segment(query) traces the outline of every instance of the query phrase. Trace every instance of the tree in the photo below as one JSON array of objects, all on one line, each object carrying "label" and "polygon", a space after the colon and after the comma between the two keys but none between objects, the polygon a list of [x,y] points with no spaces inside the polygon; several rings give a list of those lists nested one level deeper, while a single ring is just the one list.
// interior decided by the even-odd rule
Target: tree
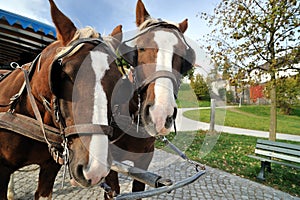
[{"label": "tree", "polygon": [[194,80],[195,82],[194,72],[194,68],[192,68],[192,69],[188,71],[186,75],[190,81],[190,84],[193,89]]},{"label": "tree", "polygon": [[209,89],[206,82],[203,77],[199,74],[197,74],[194,80],[193,85],[190,86],[193,88],[193,89],[196,95],[198,100],[209,100],[210,98]]},{"label": "tree", "polygon": [[218,89],[218,94],[219,96],[222,100],[227,102],[228,103],[234,103],[235,100],[234,99],[233,93],[230,89],[228,92],[225,88],[222,88]]},{"label": "tree", "polygon": [[[281,78],[276,80],[276,87],[277,103],[277,107],[280,109],[281,113],[288,115],[291,114],[293,105],[299,105],[300,101],[300,78],[299,74],[296,76],[294,76],[286,78]],[[269,96],[269,92],[267,89],[265,92],[265,96]],[[269,87],[268,83],[266,87]]]},{"label": "tree", "polygon": [[276,140],[276,79],[280,71],[286,71],[289,69],[300,71],[294,64],[300,61],[300,29],[300,1],[294,0],[224,0],[215,8],[213,16],[206,13],[202,13],[201,17],[207,21],[209,25],[213,27],[212,31],[206,38],[205,43],[210,44],[207,49],[211,55],[213,61],[221,70],[225,70],[234,75],[241,69],[245,70],[249,74],[254,71],[257,75],[267,73],[271,76],[270,85],[271,112],[270,121],[270,131],[269,140]]}]

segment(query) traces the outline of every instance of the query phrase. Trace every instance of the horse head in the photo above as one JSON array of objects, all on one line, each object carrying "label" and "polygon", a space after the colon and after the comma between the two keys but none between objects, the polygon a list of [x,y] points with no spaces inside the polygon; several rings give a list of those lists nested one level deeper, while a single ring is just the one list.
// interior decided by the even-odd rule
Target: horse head
[{"label": "horse head", "polygon": [[143,125],[149,134],[153,136],[160,135],[167,135],[170,131],[176,116],[177,111],[176,98],[179,89],[181,76],[191,69],[195,61],[195,55],[194,51],[187,42],[183,34],[187,30],[188,24],[187,18],[180,23],[176,23],[153,18],[149,14],[141,0],[138,0],[136,7],[136,24],[139,30],[137,34],[132,38],[123,42],[119,47],[119,51],[124,59],[134,67],[133,72],[133,79],[141,104],[140,113]]},{"label": "horse head", "polygon": [[[109,126],[109,121],[111,117],[110,104],[110,100],[111,96],[109,92],[113,86],[108,86],[103,83],[106,75],[118,77],[118,70],[114,63],[115,56],[110,48],[116,48],[120,40],[121,26],[116,27],[111,36],[104,38],[92,28],[77,29],[71,20],[60,11],[52,0],[49,0],[51,8],[51,16],[56,28],[58,39],[43,50],[40,56],[35,72],[32,76],[31,81],[32,93],[39,102],[46,100],[49,102],[48,109],[43,113],[44,123],[56,126],[60,131],[64,140],[64,148],[68,156],[68,162],[71,175],[74,181],[80,185],[85,187],[97,184],[109,173],[111,162],[111,158],[108,143],[108,135],[112,132]],[[111,85],[116,84],[112,81]]]}]

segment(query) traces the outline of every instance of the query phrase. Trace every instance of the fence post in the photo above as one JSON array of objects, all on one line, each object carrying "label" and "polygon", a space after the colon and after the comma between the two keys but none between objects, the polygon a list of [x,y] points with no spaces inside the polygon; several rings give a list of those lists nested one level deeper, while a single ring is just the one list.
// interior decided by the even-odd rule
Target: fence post
[{"label": "fence post", "polygon": [[210,116],[210,126],[209,130],[210,132],[214,132],[215,130],[215,99],[211,99],[211,103]]}]

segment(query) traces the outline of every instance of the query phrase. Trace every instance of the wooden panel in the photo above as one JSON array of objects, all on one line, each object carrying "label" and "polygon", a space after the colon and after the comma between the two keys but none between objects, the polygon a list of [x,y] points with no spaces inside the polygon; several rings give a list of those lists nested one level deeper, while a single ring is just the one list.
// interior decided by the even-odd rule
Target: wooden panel
[{"label": "wooden panel", "polygon": [[300,151],[300,145],[291,144],[280,142],[276,142],[268,140],[266,140],[258,139],[257,142],[257,144],[265,144],[273,146],[281,147],[289,149],[297,150]]},{"label": "wooden panel", "polygon": [[284,148],[280,147],[267,145],[261,144],[257,144],[256,147],[258,149],[272,151],[280,153],[287,154],[295,156],[299,156],[300,158],[300,151],[295,150],[291,149]]},{"label": "wooden panel", "polygon": [[248,155],[248,157],[249,157],[260,160],[261,161],[265,162],[265,161],[278,164],[283,165],[297,169],[300,169],[300,165],[296,165],[289,163],[278,161],[265,158],[257,156],[252,155]]},{"label": "wooden panel", "polygon": [[300,159],[299,157],[295,157],[287,155],[277,153],[263,150],[257,149],[255,149],[255,153],[260,155],[264,155],[265,156],[277,158],[285,160],[294,162],[299,163],[300,163]]}]

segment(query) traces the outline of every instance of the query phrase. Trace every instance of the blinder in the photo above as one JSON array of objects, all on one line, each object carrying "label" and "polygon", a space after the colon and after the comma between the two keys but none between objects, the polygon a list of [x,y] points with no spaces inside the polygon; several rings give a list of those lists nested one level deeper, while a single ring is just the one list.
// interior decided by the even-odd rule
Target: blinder
[{"label": "blinder", "polygon": [[108,52],[112,53],[113,56],[116,57],[115,55],[105,43],[104,40],[101,37],[97,38],[83,38],[76,40],[69,45],[70,47],[67,51],[57,57],[53,62],[50,68],[49,79],[49,84],[51,92],[56,95],[58,94],[58,85],[60,77],[56,75],[59,74],[62,70],[62,59],[72,52],[75,48],[84,43],[89,43],[94,45],[95,47],[100,44],[103,43],[108,51]]},{"label": "blinder", "polygon": [[58,60],[54,60],[50,68],[49,78],[49,82],[50,90],[56,97],[58,94],[58,87],[59,89],[58,85],[60,77],[58,75],[61,70],[62,70],[61,66],[61,62]]},{"label": "blinder", "polygon": [[188,50],[187,48],[186,54],[183,58],[182,56],[182,64],[181,71],[180,73],[184,75],[191,69],[193,68],[193,64],[195,61],[195,52],[188,44]]},{"label": "blinder", "polygon": [[118,52],[120,55],[126,62],[135,67],[138,63],[137,62],[137,48],[136,46],[132,47],[131,47],[127,45],[126,46],[126,41],[124,42],[122,42],[118,48]]}]

